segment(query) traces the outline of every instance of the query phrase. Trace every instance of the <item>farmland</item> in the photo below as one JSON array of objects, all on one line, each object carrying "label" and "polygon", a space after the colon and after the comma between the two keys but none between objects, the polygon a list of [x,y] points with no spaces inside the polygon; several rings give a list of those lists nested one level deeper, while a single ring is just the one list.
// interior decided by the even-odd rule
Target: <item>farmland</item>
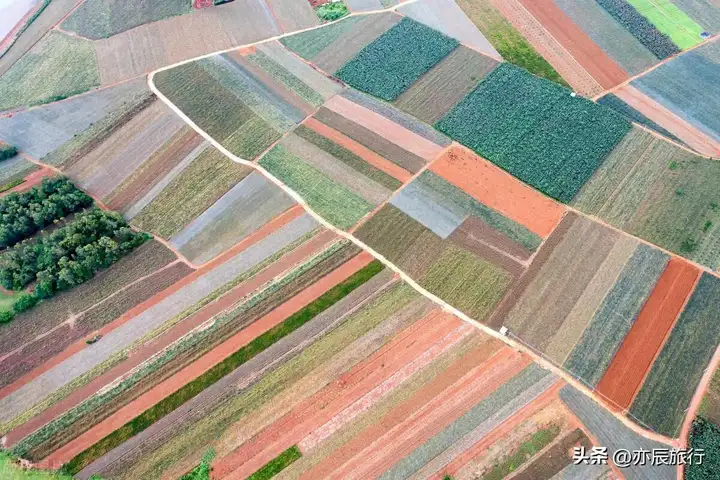
[{"label": "farmland", "polygon": [[431,68],[458,46],[458,42],[428,27],[406,18],[363,49],[352,59],[335,73],[339,78],[354,87],[388,101],[394,100],[425,72]]},{"label": "farmland", "polygon": [[686,307],[682,313],[653,366],[646,380],[630,408],[630,413],[640,421],[657,431],[670,435],[676,434],[683,419],[684,413],[694,392],[694,388],[720,341],[720,333],[711,309],[717,304],[719,289],[718,279],[704,273]]},{"label": "farmland", "polygon": [[107,1],[92,0],[85,2],[68,17],[61,25],[63,29],[77,34],[88,39],[95,40],[110,37],[140,25],[157,21],[173,16],[185,14],[191,12],[191,5],[187,2],[180,0],[173,0],[153,1],[143,0],[128,2],[113,0]]},{"label": "farmland", "polygon": [[[678,33],[706,9],[709,29],[715,10],[686,2],[635,7],[634,1],[421,0],[380,13],[361,13],[395,4],[394,0],[349,0],[349,15],[327,25],[316,1],[236,0],[227,4],[86,0],[54,22],[33,49],[59,38],[91,47],[84,55],[52,70],[56,76],[71,75],[76,62],[95,58],[98,90],[0,115],[0,140],[17,146],[17,155],[0,162],[0,180],[10,185],[0,199],[0,430],[3,451],[41,468],[78,478],[445,479],[677,478],[675,465],[591,465],[573,460],[575,447],[638,450],[713,444],[716,432],[702,421],[720,419],[718,376],[710,377],[720,342],[717,312],[719,285],[717,162],[697,155],[715,149],[710,114],[698,107],[701,85],[712,75],[715,42],[679,54]],[[690,86],[652,78],[679,64]],[[650,71],[662,53],[679,56]],[[673,14],[664,24],[656,13]]]},{"label": "farmland", "polygon": [[[525,182],[554,198],[566,202],[570,200],[600,165],[608,154],[629,130],[630,126],[624,119],[610,110],[578,97],[572,98],[566,89],[532,76],[522,70],[504,63],[487,75],[483,81],[437,124],[437,128]],[[505,95],[506,89],[512,89],[516,95]],[[563,134],[555,136],[553,132]]]},{"label": "farmland", "polygon": [[711,181],[720,165],[715,161],[701,158],[638,129],[633,129],[607,158],[605,162],[572,202],[580,210],[599,217],[620,228],[713,269],[719,268],[715,225],[719,222],[718,211],[714,206],[720,201]]},{"label": "farmland", "polygon": [[547,61],[498,10],[491,0],[457,0],[457,4],[498,52],[506,61],[524,68],[534,74],[563,85],[568,85]]},{"label": "farmland", "polygon": [[[100,81],[97,62],[93,48],[90,42],[57,32],[53,32],[33,48],[6,73],[0,79],[0,110],[7,110],[19,107],[48,103],[87,91],[99,85]],[[40,77],[43,82],[37,82]]]}]

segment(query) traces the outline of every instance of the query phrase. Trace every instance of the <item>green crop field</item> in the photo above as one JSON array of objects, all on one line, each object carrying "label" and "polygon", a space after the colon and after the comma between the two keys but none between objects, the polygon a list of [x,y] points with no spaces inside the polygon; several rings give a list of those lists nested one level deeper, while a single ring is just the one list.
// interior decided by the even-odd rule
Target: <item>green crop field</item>
[{"label": "green crop field", "polygon": [[100,84],[99,71],[94,47],[91,42],[51,30],[49,35],[38,43],[0,78],[0,111],[18,107],[42,104],[55,101],[84,92]]},{"label": "green crop field", "polygon": [[458,42],[426,26],[405,17],[403,20],[362,50],[336,73],[339,78],[356,88],[388,101],[392,101],[405,91],[423,74],[439,62],[458,46]]},{"label": "green crop field", "polygon": [[302,196],[313,209],[335,226],[345,229],[351,227],[361,218],[373,209],[373,205],[356,195],[345,187],[334,182],[317,170],[278,145],[258,162],[272,174],[277,177]]},{"label": "green crop field", "polygon": [[505,291],[512,281],[512,277],[500,268],[454,245],[449,245],[430,266],[428,271],[420,281],[421,285],[436,295],[480,322],[486,318],[503,297]]},{"label": "green crop field", "polygon": [[525,182],[556,199],[565,202],[570,201],[601,164],[607,155],[630,129],[631,125],[621,116],[613,111],[581,97],[572,97],[570,91],[509,64],[502,64],[492,72],[445,117],[436,124],[437,128]]}]

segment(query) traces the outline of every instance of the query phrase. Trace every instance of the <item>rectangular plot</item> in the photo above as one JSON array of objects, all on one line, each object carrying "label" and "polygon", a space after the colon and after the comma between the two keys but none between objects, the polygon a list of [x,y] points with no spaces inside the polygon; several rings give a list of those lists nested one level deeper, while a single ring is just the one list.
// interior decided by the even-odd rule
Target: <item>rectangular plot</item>
[{"label": "rectangular plot", "polygon": [[239,242],[273,218],[296,203],[280,189],[254,170],[179,233],[171,239],[171,244],[191,261],[197,264],[203,264]]},{"label": "rectangular plot", "polygon": [[465,219],[469,213],[451,203],[445,202],[433,195],[420,182],[413,182],[393,197],[390,203],[444,239],[448,237]]},{"label": "rectangular plot", "polygon": [[514,309],[508,316],[505,325],[509,327],[512,333],[539,350],[543,351],[551,341],[558,328],[570,313],[575,305],[618,239],[618,234],[584,218],[578,218],[573,224],[562,242],[557,245],[535,278],[520,298]]},{"label": "rectangular plot", "polygon": [[424,75],[408,89],[397,98],[394,103],[397,107],[429,124],[433,124],[439,120],[465,96],[488,73],[497,66],[498,62],[493,59],[486,57],[464,46],[460,46],[452,52]]},{"label": "rectangular plot", "polygon": [[669,255],[641,243],[631,257],[612,288],[608,293],[580,340],[562,366],[587,384],[593,386],[597,385],[628,332],[633,324],[668,262]]},{"label": "rectangular plot", "polygon": [[704,272],[686,307],[680,316],[630,409],[630,413],[636,418],[656,431],[669,436],[677,435],[692,397],[703,374],[720,341],[720,324],[717,320],[717,307],[720,302],[720,280]]},{"label": "rectangular plot", "polygon": [[286,0],[266,0],[273,13],[284,32],[291,32],[315,26],[320,23],[318,18],[309,2],[304,1]]},{"label": "rectangular plot", "polygon": [[406,17],[375,41],[364,48],[351,60],[335,73],[342,80],[356,88],[388,101],[394,100],[423,74],[431,68],[458,46],[458,42],[426,26]]},{"label": "rectangular plot", "polygon": [[661,32],[669,36],[678,47],[684,50],[693,46],[701,42],[702,38],[700,35],[704,30],[669,0],[627,0],[635,9],[652,23]]}]

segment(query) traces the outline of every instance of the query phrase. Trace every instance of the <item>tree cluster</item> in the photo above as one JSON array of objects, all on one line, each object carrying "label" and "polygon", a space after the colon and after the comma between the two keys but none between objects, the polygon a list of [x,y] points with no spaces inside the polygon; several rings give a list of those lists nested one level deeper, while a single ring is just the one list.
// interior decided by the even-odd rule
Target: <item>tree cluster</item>
[{"label": "tree cluster", "polygon": [[2,161],[14,157],[18,152],[16,147],[6,144],[0,141],[0,161]]},{"label": "tree cluster", "polygon": [[69,289],[90,279],[100,270],[108,267],[150,238],[148,234],[131,230],[120,214],[96,209],[91,209],[76,216],[74,220],[49,234],[18,244],[0,257],[0,284],[11,290],[20,290],[34,282],[33,300],[25,297],[17,308],[22,311],[33,306],[38,300],[51,297],[55,292]]},{"label": "tree cluster", "polygon": [[93,204],[93,199],[77,188],[65,177],[45,178],[41,184],[25,192],[19,193],[14,192],[0,199],[0,248],[9,247],[27,238],[56,221],[68,215],[79,211]]}]

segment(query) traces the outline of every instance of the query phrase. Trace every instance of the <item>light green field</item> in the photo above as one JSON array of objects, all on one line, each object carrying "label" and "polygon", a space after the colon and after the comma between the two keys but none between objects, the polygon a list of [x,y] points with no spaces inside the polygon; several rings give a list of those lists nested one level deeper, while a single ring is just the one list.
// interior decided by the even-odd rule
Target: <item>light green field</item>
[{"label": "light green field", "polygon": [[678,47],[684,50],[698,44],[703,40],[700,35],[704,29],[668,0],[628,0],[629,3],[661,32],[669,36]]},{"label": "light green field", "polygon": [[49,35],[35,46],[4,75],[0,79],[0,111],[18,107],[42,104],[55,101],[87,91],[100,84],[99,71],[94,47],[91,42],[51,30]]},{"label": "light green field", "polygon": [[33,470],[25,470],[15,465],[11,457],[4,452],[0,452],[0,477],[4,480],[73,480],[70,476],[56,474],[55,472],[46,471],[31,469]]},{"label": "light green field", "polygon": [[13,295],[9,295],[5,293],[0,291],[0,311],[5,310],[10,311],[12,310],[12,306],[15,300]]}]

